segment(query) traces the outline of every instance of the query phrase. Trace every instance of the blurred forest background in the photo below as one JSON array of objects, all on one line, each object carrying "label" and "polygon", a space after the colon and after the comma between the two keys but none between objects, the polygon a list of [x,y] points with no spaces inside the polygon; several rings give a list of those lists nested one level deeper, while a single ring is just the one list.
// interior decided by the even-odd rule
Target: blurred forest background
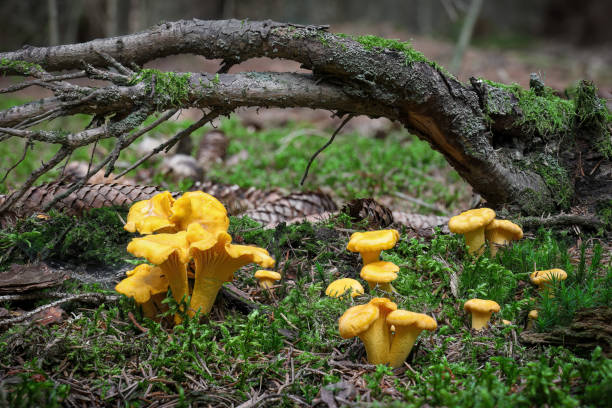
[{"label": "blurred forest background", "polygon": [[[371,34],[413,41],[415,47],[428,57],[446,66],[450,64],[454,47],[470,5],[471,0],[380,0],[375,2],[362,0],[172,0],[5,0],[0,3],[0,22],[3,28],[0,51],[18,49],[25,45],[40,46],[81,42],[97,38],[133,33],[163,21],[194,18],[205,19],[267,19],[304,24],[330,24],[332,31],[354,34]],[[612,12],[612,3],[608,0],[484,0],[475,24],[468,52],[464,54],[463,64],[453,72],[463,81],[470,76],[481,76],[501,82],[516,82],[527,86],[529,70],[540,71],[548,85],[561,90],[582,78],[593,80],[601,89],[601,95],[609,100],[612,96],[612,33],[609,25]],[[180,63],[175,69],[189,69]],[[474,46],[483,52],[474,52]]]}]

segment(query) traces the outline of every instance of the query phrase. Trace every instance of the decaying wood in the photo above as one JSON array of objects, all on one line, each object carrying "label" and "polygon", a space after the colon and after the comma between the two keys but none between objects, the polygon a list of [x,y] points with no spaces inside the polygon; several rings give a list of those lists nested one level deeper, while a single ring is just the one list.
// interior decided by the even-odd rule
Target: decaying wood
[{"label": "decaying wood", "polygon": [[536,345],[560,345],[585,352],[593,349],[599,345],[602,349],[603,353],[608,357],[612,356],[612,307],[598,307],[592,308],[584,309],[576,313],[571,324],[566,327],[558,327],[549,332],[545,332],[523,331],[520,336],[520,341],[527,344]]},{"label": "decaying wood", "polygon": [[[327,109],[339,114],[381,116],[398,121],[436,148],[459,173],[493,207],[508,207],[529,215],[554,214],[569,206],[558,201],[555,189],[533,163],[541,155],[553,158],[571,176],[569,205],[583,205],[591,212],[612,199],[612,163],[591,142],[605,136],[594,134],[580,123],[565,124],[553,134],[542,134],[528,127],[518,100],[510,91],[494,87],[479,79],[464,84],[428,61],[412,61],[400,51],[367,46],[348,36],[337,36],[318,26],[299,26],[268,21],[212,21],[190,20],[162,24],[136,34],[56,47],[28,47],[18,51],[0,53],[0,72],[34,77],[29,85],[46,86],[55,96],[0,111],[0,141],[13,137],[61,145],[53,162],[41,167],[26,184],[26,190],[42,174],[54,167],[74,149],[108,137],[116,140],[116,147],[93,171],[105,167],[110,171],[120,151],[146,130],[142,123],[152,113],[162,111],[167,115],[181,108],[192,107],[209,110],[216,116],[246,106],[305,107]],[[187,53],[224,61],[225,66],[256,57],[283,58],[299,62],[313,74],[281,73],[211,73],[188,73],[179,97],[158,91],[156,73],[150,81],[138,80],[137,73],[126,67],[169,55]],[[98,119],[90,128],[71,134],[27,129],[46,120],[78,113],[93,114]],[[89,78],[109,80],[110,85],[97,88],[71,84],[52,71],[82,70]],[[10,65],[11,61],[27,61],[41,66]],[[575,144],[568,145],[568,135],[574,135]],[[6,211],[12,202],[6,201],[0,208]]]},{"label": "decaying wood", "polygon": [[0,295],[7,294],[16,294],[36,290],[44,289],[60,285],[65,280],[69,278],[68,271],[51,268],[46,264],[41,262],[34,264],[24,265],[12,264],[7,271],[0,272]]}]

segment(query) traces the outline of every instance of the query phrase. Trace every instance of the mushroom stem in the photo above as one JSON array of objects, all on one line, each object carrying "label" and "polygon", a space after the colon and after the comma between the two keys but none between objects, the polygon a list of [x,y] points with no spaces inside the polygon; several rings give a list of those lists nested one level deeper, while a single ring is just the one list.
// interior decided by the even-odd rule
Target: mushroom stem
[{"label": "mushroom stem", "polygon": [[370,289],[370,290],[374,290],[377,286],[382,290],[388,293],[397,293],[397,290],[388,282],[379,283],[371,282],[368,281],[368,285]]},{"label": "mushroom stem", "polygon": [[362,341],[366,349],[367,359],[370,364],[383,364],[387,363],[387,359],[389,344],[388,330],[384,322],[384,318],[379,317],[375,323],[370,326],[367,330],[359,334],[358,336]]},{"label": "mushroom stem", "polygon": [[172,295],[179,305],[187,295],[188,297],[188,285],[186,265],[181,261],[177,252],[173,252],[164,262],[159,265],[163,273],[168,279],[169,285],[172,291]]},{"label": "mushroom stem", "polygon": [[276,282],[275,280],[269,279],[261,279],[259,282],[259,286],[263,289],[268,290],[273,287],[273,286]]},{"label": "mushroom stem", "polygon": [[410,353],[415,343],[417,338],[422,331],[414,327],[408,327],[396,326],[395,334],[391,343],[389,354],[389,363],[392,368],[397,368],[401,366]]},{"label": "mushroom stem", "polygon": [[502,230],[493,230],[489,233],[488,237],[490,248],[490,253],[493,258],[496,254],[499,248],[508,245],[512,238]]},{"label": "mushroom stem", "polygon": [[480,256],[484,251],[485,238],[484,233],[484,227],[469,231],[463,234],[465,238],[466,245],[468,248],[468,254]]},{"label": "mushroom stem", "polygon": [[480,330],[487,326],[488,323],[492,315],[492,312],[482,312],[472,311],[472,328],[476,330]]},{"label": "mushroom stem", "polygon": [[225,281],[212,277],[198,276],[198,272],[196,270],[196,277],[193,292],[190,303],[189,314],[191,316],[195,315],[195,312],[199,310],[202,315],[208,314],[211,310],[214,304],[217,295],[224,282]]},{"label": "mushroom stem", "polygon": [[380,260],[380,256],[381,250],[376,250],[378,251],[373,251],[361,252],[362,260],[363,260],[363,264],[366,265],[370,263],[379,261]]}]

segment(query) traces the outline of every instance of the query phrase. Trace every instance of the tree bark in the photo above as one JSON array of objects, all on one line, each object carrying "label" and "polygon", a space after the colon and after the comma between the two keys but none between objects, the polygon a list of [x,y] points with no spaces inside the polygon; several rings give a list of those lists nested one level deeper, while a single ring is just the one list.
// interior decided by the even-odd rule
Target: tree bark
[{"label": "tree bark", "polygon": [[[526,114],[521,100],[511,91],[477,79],[466,85],[410,49],[398,47],[398,43],[383,43],[378,47],[358,38],[328,33],[325,27],[292,25],[267,21],[258,22],[234,20],[210,21],[190,20],[162,24],[137,34],[57,47],[28,47],[18,51],[0,54],[0,61],[24,61],[39,64],[48,71],[81,69],[85,63],[92,67],[108,67],[112,59],[126,67],[174,54],[191,53],[214,59],[222,59],[227,67],[250,58],[261,57],[284,58],[299,62],[313,74],[268,73],[212,74],[191,73],[181,98],[169,98],[144,81],[115,80],[116,74],[106,74],[113,84],[99,89],[82,91],[62,88],[53,97],[0,112],[0,132],[63,144],[90,142],[108,133],[100,129],[95,137],[71,136],[52,139],[42,132],[22,133],[8,131],[34,115],[51,111],[62,114],[86,113],[107,116],[146,104],[156,110],[187,107],[216,108],[226,112],[242,106],[309,107],[397,120],[443,154],[450,163],[492,207],[517,210],[527,215],[562,212],[578,206],[590,214],[612,203],[612,164],[605,150],[610,142],[609,123],[599,127],[587,126],[584,120],[572,120],[556,124],[552,133],[532,125],[533,117]],[[11,65],[4,63],[0,71],[16,71]],[[558,194],[560,189],[564,195],[562,201]]]}]

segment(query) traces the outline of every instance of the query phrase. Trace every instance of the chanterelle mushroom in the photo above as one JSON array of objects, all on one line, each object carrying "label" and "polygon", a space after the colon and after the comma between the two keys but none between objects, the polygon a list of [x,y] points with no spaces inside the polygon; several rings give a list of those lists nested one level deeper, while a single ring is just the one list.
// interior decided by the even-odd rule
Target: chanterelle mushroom
[{"label": "chanterelle mushroom", "polygon": [[350,252],[359,252],[362,257],[364,266],[365,265],[379,260],[380,252],[387,249],[393,248],[399,239],[399,231],[392,229],[387,230],[360,232],[356,232],[351,235],[347,248]]},{"label": "chanterelle mushroom", "polygon": [[392,368],[396,368],[401,366],[408,356],[419,334],[424,330],[434,331],[437,327],[437,323],[434,319],[424,314],[411,312],[404,310],[397,310],[392,312],[388,315],[386,320],[387,324],[395,326],[395,334],[391,343],[389,354],[389,363]]},{"label": "chanterelle mushroom", "polygon": [[523,231],[519,226],[507,220],[501,220],[493,219],[485,228],[485,238],[489,241],[491,256],[495,256],[498,250],[498,247],[508,245],[510,241],[520,240],[523,236]]},{"label": "chanterelle mushroom", "polygon": [[171,209],[173,213],[169,220],[176,225],[178,230],[186,230],[191,223],[198,223],[210,232],[214,234],[218,231],[227,231],[229,224],[229,220],[225,207],[212,195],[199,191],[185,192],[174,204]]},{"label": "chanterelle mushroom", "polygon": [[[174,298],[179,304],[189,293],[186,266],[189,260],[187,234],[184,230],[174,234],[163,233],[134,239],[128,244],[127,251],[135,256],[144,258],[154,264],[159,266],[163,273],[167,278]],[[177,322],[180,319],[174,318]]]},{"label": "chanterelle mushroom", "polygon": [[389,346],[388,341],[386,344],[383,336],[378,327],[373,327],[375,322],[379,319],[380,313],[379,308],[373,305],[367,304],[365,305],[360,305],[349,308],[339,319],[339,331],[342,338],[349,338],[358,336],[364,344],[366,350],[368,362],[372,364],[382,364],[386,363],[387,356],[386,354]]},{"label": "chanterelle mushroom", "polygon": [[188,228],[187,233],[190,244],[189,253],[194,258],[195,272],[195,281],[190,306],[191,315],[198,310],[203,314],[209,313],[213,305],[218,292],[224,282],[232,281],[235,271],[241,267],[253,262],[265,268],[273,267],[275,263],[274,259],[270,257],[267,250],[252,246],[231,244],[231,237],[226,231],[218,231],[214,234],[206,230],[198,223],[191,223]]},{"label": "chanterelle mushroom", "polygon": [[141,264],[134,269],[127,272],[127,277],[120,282],[115,286],[115,290],[120,293],[132,298],[141,306],[144,316],[153,319],[161,311],[162,307],[160,302],[165,296],[167,292],[169,284],[168,280],[160,268],[145,264]]},{"label": "chanterelle mushroom", "polygon": [[259,282],[259,286],[263,289],[270,289],[275,283],[281,279],[281,274],[277,272],[268,270],[257,270],[254,276]]},{"label": "chanterelle mushroom", "polygon": [[499,312],[500,308],[499,304],[494,301],[490,300],[476,299],[471,299],[464,303],[464,310],[472,314],[472,328],[476,330],[480,330],[484,328],[488,323],[491,317],[492,313]]},{"label": "chanterelle mushroom", "polygon": [[384,291],[390,293],[395,292],[395,291],[390,282],[394,281],[397,277],[397,273],[400,268],[392,262],[382,261],[367,263],[361,270],[360,274],[361,278],[368,282],[369,287],[372,291],[377,285]]},{"label": "chanterelle mushroom", "polygon": [[[531,273],[530,278],[533,283],[538,286],[539,291],[545,291],[549,290],[552,282],[565,280],[567,278],[567,274],[563,269],[554,268],[554,269],[538,271]],[[552,289],[549,294],[552,298]]]},{"label": "chanterelle mushroom", "polygon": [[364,288],[357,280],[349,278],[342,278],[334,281],[330,283],[326,289],[325,294],[331,297],[339,297],[343,296],[346,292],[351,291],[351,296],[356,297],[364,293]]},{"label": "chanterelle mushroom", "polygon": [[472,255],[480,255],[484,250],[485,238],[484,233],[484,229],[495,217],[495,213],[492,209],[486,208],[479,208],[466,211],[456,216],[451,217],[448,224],[450,231],[454,233],[463,234],[468,248],[468,252]]},{"label": "chanterelle mushroom", "polygon": [[141,234],[150,234],[158,232],[175,232],[174,225],[169,219],[172,214],[171,208],[174,202],[174,200],[170,192],[167,191],[154,195],[151,199],[139,201],[133,204],[130,208],[124,229],[130,232],[138,232]]}]

